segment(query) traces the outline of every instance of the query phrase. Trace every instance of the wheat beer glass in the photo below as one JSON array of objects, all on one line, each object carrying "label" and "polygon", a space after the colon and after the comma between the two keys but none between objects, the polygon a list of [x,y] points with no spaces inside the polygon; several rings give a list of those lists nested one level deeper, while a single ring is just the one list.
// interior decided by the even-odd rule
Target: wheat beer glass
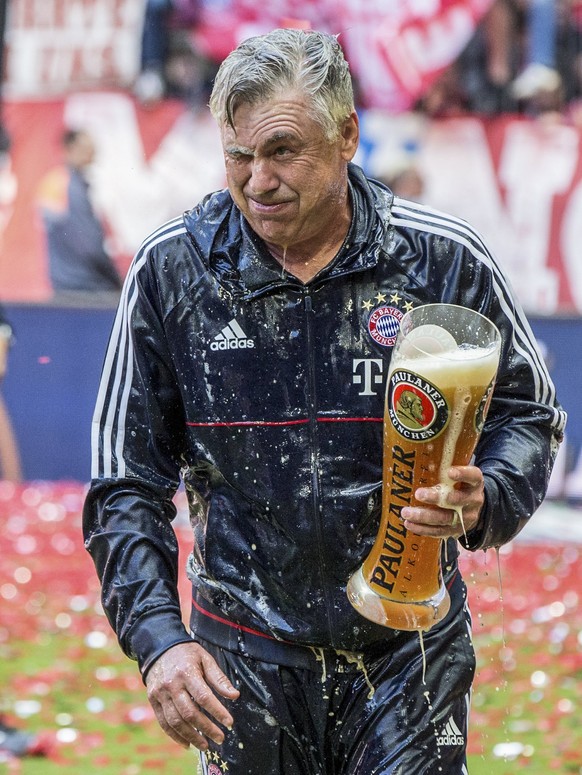
[{"label": "wheat beer glass", "polygon": [[[404,316],[391,359],[387,383],[384,419],[382,515],[379,530],[373,547],[365,561],[349,580],[347,590],[349,601],[364,617],[382,625],[401,630],[428,630],[447,614],[451,602],[442,578],[441,559],[442,539],[417,535],[404,528],[401,512],[404,507],[417,504],[414,495],[417,488],[438,485],[441,491],[441,504],[446,507],[447,494],[454,485],[447,474],[451,466],[469,464],[484,423],[498,368],[501,339],[497,328],[487,319],[473,310],[451,304],[430,304],[413,309]],[[457,516],[462,521],[462,511]]]}]

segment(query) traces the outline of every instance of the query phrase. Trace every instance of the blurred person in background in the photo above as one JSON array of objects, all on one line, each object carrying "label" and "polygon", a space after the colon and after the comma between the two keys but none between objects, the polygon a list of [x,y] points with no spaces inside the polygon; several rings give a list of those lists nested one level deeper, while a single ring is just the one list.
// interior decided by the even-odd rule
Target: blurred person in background
[{"label": "blurred person in background", "polygon": [[[480,24],[474,36],[443,79],[448,88],[439,102],[462,105],[467,112],[488,115],[497,115],[503,113],[518,113],[533,117],[562,114],[571,104],[576,107],[582,93],[582,35],[580,22],[582,7],[580,0],[496,0]],[[422,102],[430,115],[443,115],[430,109],[434,101],[433,88]]]},{"label": "blurred person in background", "polygon": [[418,149],[414,143],[404,143],[403,147],[385,151],[381,148],[373,154],[369,162],[369,168],[370,176],[376,179],[388,187],[395,196],[421,203],[425,193],[425,181],[418,159]]},{"label": "blurred person in background", "polygon": [[517,11],[514,0],[496,0],[478,26],[473,36],[454,64],[449,68],[454,74],[456,88],[466,112],[487,115],[494,115],[515,110],[517,103],[510,90],[511,82],[517,71],[519,60],[519,53],[517,33]]},{"label": "blurred person in background", "polygon": [[8,358],[8,354],[12,340],[12,328],[8,322],[3,308],[0,304],[0,384],[6,373]]},{"label": "blurred person in background", "polygon": [[581,21],[582,3],[578,0],[514,0],[516,6],[518,23],[518,38],[517,43],[521,59],[521,69],[511,85],[512,94],[517,103],[519,112],[529,116],[560,121],[565,120],[580,125],[580,99],[582,95],[582,30]]},{"label": "blurred person in background", "polygon": [[199,15],[199,0],[146,0],[141,39],[140,69],[133,87],[133,92],[137,100],[145,106],[152,107],[166,97],[180,99],[193,108],[206,104],[209,91],[208,83],[217,68],[198,53],[193,42],[191,31],[196,25]]},{"label": "blurred person in background", "polygon": [[78,294],[90,294],[93,299],[119,293],[122,281],[114,262],[108,251],[104,226],[92,203],[88,171],[95,158],[95,143],[89,132],[79,129],[67,129],[62,136],[62,146],[64,154],[64,164],[48,172],[41,181],[38,190],[38,204],[45,228],[50,280],[56,296],[62,298]]},{"label": "blurred person in background", "polygon": [[[0,391],[0,478],[18,482],[22,477],[18,449],[7,410]],[[0,387],[7,370],[9,352],[13,339],[13,331],[5,315],[4,310],[0,304]]]},{"label": "blurred person in background", "polygon": [[561,85],[561,77],[558,71],[557,64],[558,8],[559,0],[518,0],[518,8],[523,15],[523,27],[522,58],[524,62],[523,68],[512,84],[511,89],[516,99],[520,101],[529,101],[539,96],[559,92]]},{"label": "blurred person in background", "polygon": [[165,69],[169,48],[169,31],[170,17],[173,6],[172,0],[146,0],[145,4],[141,38],[140,71],[134,85],[134,92],[138,100],[145,104],[154,104],[163,98],[166,90]]}]

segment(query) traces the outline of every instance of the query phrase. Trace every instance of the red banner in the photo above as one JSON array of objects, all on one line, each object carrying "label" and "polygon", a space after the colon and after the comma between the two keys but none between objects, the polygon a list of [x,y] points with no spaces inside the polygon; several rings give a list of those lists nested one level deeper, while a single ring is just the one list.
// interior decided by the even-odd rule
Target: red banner
[{"label": "red banner", "polygon": [[380,107],[397,112],[409,109],[427,90],[462,51],[474,33],[478,23],[491,4],[491,0],[443,0],[431,2],[408,0],[399,4],[397,14],[362,19],[359,13],[346,23],[346,50],[358,79],[363,99],[368,107]]},{"label": "red banner", "polygon": [[474,33],[478,23],[492,4],[492,0],[394,0],[362,3],[358,0],[275,0],[261,5],[253,0],[229,0],[219,3],[207,0],[200,3],[200,21],[193,34],[197,48],[218,62],[242,40],[252,35],[261,34],[279,26],[293,26],[304,23],[312,27],[338,35],[358,84],[360,97],[365,105],[399,111],[408,110],[458,55]]},{"label": "red banner", "polygon": [[[178,24],[182,23],[190,29],[194,46],[208,57],[220,62],[242,39],[283,26],[304,25],[339,35],[357,83],[363,105],[399,111],[408,109],[457,56],[473,34],[481,18],[491,5],[493,0],[274,0],[267,3],[244,0],[176,0]],[[6,91],[12,98],[45,97],[90,88],[128,87],[133,82],[139,67],[144,0],[12,0],[8,25]]]},{"label": "red banner", "polygon": [[138,70],[144,5],[143,0],[40,0],[10,0],[6,39],[6,60],[5,93],[12,97],[25,97],[44,98],[84,88],[125,86],[131,84]]}]

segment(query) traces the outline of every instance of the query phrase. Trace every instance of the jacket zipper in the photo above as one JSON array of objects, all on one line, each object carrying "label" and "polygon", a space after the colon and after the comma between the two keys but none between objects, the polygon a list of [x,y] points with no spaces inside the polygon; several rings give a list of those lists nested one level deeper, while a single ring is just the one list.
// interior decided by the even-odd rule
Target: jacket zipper
[{"label": "jacket zipper", "polygon": [[325,563],[323,550],[324,542],[324,533],[320,510],[321,504],[321,493],[319,475],[319,431],[317,419],[317,395],[313,340],[313,311],[312,298],[308,288],[304,292],[304,307],[306,314],[307,351],[307,361],[309,396],[310,459],[311,471],[312,503],[313,513],[316,531],[320,571],[325,605],[330,642],[334,641],[331,617],[332,603],[330,599],[329,591],[323,581],[325,577],[324,567]]}]

